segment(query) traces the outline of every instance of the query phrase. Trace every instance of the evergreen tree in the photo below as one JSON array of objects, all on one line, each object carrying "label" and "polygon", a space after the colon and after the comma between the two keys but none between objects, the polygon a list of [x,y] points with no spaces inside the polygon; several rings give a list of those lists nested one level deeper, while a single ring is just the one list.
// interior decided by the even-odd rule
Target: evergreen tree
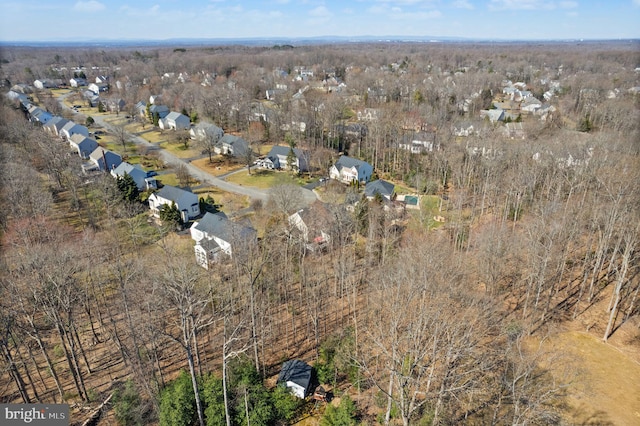
[{"label": "evergreen tree", "polygon": [[189,426],[195,423],[196,419],[196,412],[195,397],[190,375],[186,371],[182,371],[176,380],[171,383],[162,391],[160,403],[160,426]]},{"label": "evergreen tree", "polygon": [[202,394],[206,407],[204,412],[207,426],[226,426],[223,389],[222,379],[211,375],[205,380]]},{"label": "evergreen tree", "polygon": [[136,183],[132,177],[127,173],[125,173],[124,176],[119,177],[117,181],[117,186],[120,192],[123,199],[130,202],[138,201],[140,193]]},{"label": "evergreen tree", "polygon": [[320,422],[320,426],[353,426],[357,425],[356,418],[357,411],[354,403],[348,395],[344,395],[338,407],[331,405],[327,405],[325,412]]},{"label": "evergreen tree", "polygon": [[141,400],[139,392],[136,388],[132,380],[128,379],[125,383],[124,388],[115,390],[113,397],[113,407],[115,416],[118,424],[125,426],[131,425],[140,426],[146,424],[143,410],[141,406]]},{"label": "evergreen tree", "polygon": [[161,221],[165,224],[170,225],[174,225],[177,227],[183,225],[183,221],[179,210],[174,201],[171,205],[165,204],[160,208],[159,214]]}]

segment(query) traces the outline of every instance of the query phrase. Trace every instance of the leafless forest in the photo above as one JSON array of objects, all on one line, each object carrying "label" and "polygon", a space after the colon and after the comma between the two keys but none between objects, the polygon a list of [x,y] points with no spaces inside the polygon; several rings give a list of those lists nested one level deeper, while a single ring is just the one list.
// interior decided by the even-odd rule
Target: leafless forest
[{"label": "leafless forest", "polygon": [[[259,239],[208,271],[196,265],[189,237],[148,222],[148,207],[123,200],[109,174],[88,180],[80,172],[80,158],[68,155],[68,146],[30,122],[15,104],[4,99],[0,116],[0,402],[66,402],[72,405],[73,421],[81,425],[98,405],[128,382],[138,396],[132,409],[137,424],[231,424],[229,406],[242,406],[249,420],[248,391],[226,390],[226,369],[240,358],[247,361],[271,389],[283,360],[300,358],[315,366],[324,385],[356,402],[352,423],[322,419],[323,424],[570,424],[576,416],[567,400],[570,385],[580,373],[580,361],[566,357],[556,343],[564,331],[579,331],[618,348],[635,362],[640,362],[640,285],[638,259],[640,233],[640,51],[638,43],[595,43],[519,44],[396,43],[317,46],[143,48],[109,49],[4,47],[1,52],[3,94],[19,83],[30,85],[37,79],[60,79],[67,84],[81,66],[88,80],[104,74],[110,79],[109,96],[125,99],[126,114],[136,115],[134,104],[157,94],[171,109],[242,135],[255,144],[290,144],[308,150],[312,176],[323,176],[341,152],[371,163],[376,175],[435,201],[445,221],[435,223],[431,213],[406,210],[399,219],[379,202],[360,199],[351,211],[340,207],[354,189],[331,182],[323,198],[339,217],[328,251],[310,255],[287,233],[287,206],[255,205],[248,219],[260,224]],[[218,412],[201,397],[186,423],[170,423],[162,418],[162,391],[183,369],[195,382],[211,375],[224,381],[224,409]],[[544,117],[523,111],[507,121],[521,125],[515,138],[504,124],[480,117],[497,102],[507,102],[503,89],[509,82],[526,84],[526,90],[552,108]],[[434,148],[417,154],[398,146],[403,137],[417,131],[432,135]],[[54,114],[68,115],[48,90],[33,89],[41,107]],[[323,407],[300,407],[295,417],[273,422],[290,425],[311,413],[320,420]],[[113,406],[105,410],[98,424],[117,424]],[[356,135],[343,131],[354,123],[367,128]],[[376,119],[358,120],[358,112],[375,111]],[[475,131],[461,137],[456,129],[471,125]],[[616,422],[603,415],[590,424]],[[267,101],[267,91],[279,88]]]}]

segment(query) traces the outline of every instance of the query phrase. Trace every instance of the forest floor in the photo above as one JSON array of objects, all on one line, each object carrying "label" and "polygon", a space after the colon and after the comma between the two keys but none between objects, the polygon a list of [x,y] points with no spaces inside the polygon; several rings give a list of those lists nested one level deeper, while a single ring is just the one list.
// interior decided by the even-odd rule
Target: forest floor
[{"label": "forest floor", "polygon": [[[589,425],[636,425],[640,423],[640,332],[638,319],[628,321],[622,325],[606,343],[602,341],[600,330],[591,329],[586,332],[580,320],[565,324],[566,330],[549,339],[548,345],[561,352],[570,362],[575,374],[567,390],[566,408],[564,412],[566,421],[570,424]],[[561,363],[550,367],[554,375],[560,376],[563,372]]]}]

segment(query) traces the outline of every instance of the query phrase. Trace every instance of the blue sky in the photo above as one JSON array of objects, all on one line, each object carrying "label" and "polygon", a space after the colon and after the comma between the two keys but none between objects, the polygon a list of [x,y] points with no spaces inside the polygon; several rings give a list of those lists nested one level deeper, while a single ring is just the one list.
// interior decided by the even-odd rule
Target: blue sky
[{"label": "blue sky", "polygon": [[0,0],[0,41],[61,41],[91,39],[141,39],[196,38],[307,37],[333,35],[344,36],[432,36],[532,40],[561,39],[595,39],[640,38],[640,0],[324,0],[277,0],[255,1],[220,0]]}]

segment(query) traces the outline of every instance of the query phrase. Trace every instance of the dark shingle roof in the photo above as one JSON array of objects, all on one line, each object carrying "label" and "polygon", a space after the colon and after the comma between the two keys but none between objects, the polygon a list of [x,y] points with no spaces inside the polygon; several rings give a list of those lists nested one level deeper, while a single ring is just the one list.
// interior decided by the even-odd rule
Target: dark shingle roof
[{"label": "dark shingle roof", "polygon": [[214,213],[207,212],[204,216],[198,223],[194,225],[198,230],[217,237],[225,241],[230,242],[236,239],[249,237],[256,232],[252,229],[231,221],[222,212]]},{"label": "dark shingle roof", "polygon": [[367,183],[365,187],[365,195],[368,197],[374,197],[378,193],[383,196],[390,197],[393,193],[395,187],[392,183],[379,179],[374,181]]},{"label": "dark shingle roof", "polygon": [[157,193],[157,195],[165,199],[175,201],[179,200],[185,193],[191,194],[191,192],[184,190],[180,188],[168,185],[164,185]]},{"label": "dark shingle roof", "polygon": [[[278,156],[276,155],[283,156],[287,157],[290,151],[290,146],[274,145],[270,151],[267,155],[267,157]],[[303,152],[301,149],[295,148],[294,149],[294,153],[297,158],[301,158],[303,156]]]},{"label": "dark shingle roof", "polygon": [[340,170],[344,167],[349,168],[354,167],[359,170],[359,168],[363,166],[363,165],[367,165],[368,163],[358,159],[346,156],[341,156],[335,164],[336,168]]},{"label": "dark shingle roof", "polygon": [[308,392],[311,381],[312,373],[312,367],[305,362],[300,360],[291,360],[283,363],[282,369],[278,377],[278,382],[286,383],[288,381],[298,384],[305,389],[305,394]]}]

